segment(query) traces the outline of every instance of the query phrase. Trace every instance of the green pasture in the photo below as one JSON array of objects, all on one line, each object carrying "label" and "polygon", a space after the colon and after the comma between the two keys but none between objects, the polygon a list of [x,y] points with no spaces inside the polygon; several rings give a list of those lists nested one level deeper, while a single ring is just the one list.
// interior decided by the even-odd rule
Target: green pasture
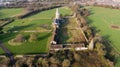
[{"label": "green pasture", "polygon": [[0,18],[6,18],[14,16],[22,12],[23,12],[23,8],[0,8]]},{"label": "green pasture", "polygon": [[[46,19],[54,19],[55,14],[56,10],[57,9],[52,9],[50,10],[44,11],[39,13],[39,14],[34,15],[28,18],[33,18]],[[73,12],[67,7],[61,7],[60,9],[59,7],[59,11],[62,16],[69,15]]]},{"label": "green pasture", "polygon": [[[15,21],[5,26],[4,25],[3,31],[7,32],[4,34],[0,34],[0,39],[4,44],[12,53],[16,55],[17,54],[33,54],[44,53],[48,51],[48,47],[47,47],[49,44],[49,40],[51,36],[51,32],[50,31],[46,32],[36,32],[38,35],[38,39],[39,37],[38,41],[34,42],[31,43],[27,41],[28,42],[23,43],[22,45],[16,46],[12,46],[8,44],[8,41],[16,37],[16,35],[20,34],[19,33],[23,34],[26,38],[27,39],[28,39],[30,34],[32,33],[28,32],[30,33],[21,32],[21,31],[34,30],[46,30],[44,29],[48,30],[52,30],[52,24],[55,14],[56,9],[50,9],[52,10],[48,10],[40,12],[37,14],[30,16],[26,18],[20,19],[15,19]],[[61,7],[60,9],[59,7],[59,11],[63,16],[67,15],[70,15],[71,13],[70,9],[69,9],[65,7]],[[0,54],[4,54],[3,53],[0,49]],[[12,32],[14,31],[19,31],[16,33]],[[47,27],[49,28],[46,28]]]},{"label": "green pasture", "polygon": [[[8,33],[0,35],[0,37],[2,40],[2,41],[4,44],[14,55],[19,54],[34,54],[43,53],[47,52],[48,48],[47,49],[47,44],[50,44],[47,42],[49,38],[51,35],[51,33],[47,32],[43,32],[41,33],[36,33],[38,38],[38,40],[34,42],[30,42],[28,41],[31,33],[11,33],[13,34],[9,33]],[[16,34],[17,36],[18,34],[22,34],[25,38],[26,42],[25,42],[20,45],[15,46],[11,45],[8,44],[8,41],[14,38],[15,38]],[[4,53],[1,49],[0,52],[1,50],[0,54]]]},{"label": "green pasture", "polygon": [[[34,30],[40,28],[40,26],[45,24],[49,26],[52,24],[53,20],[55,15],[56,9],[52,9],[50,10],[44,11],[32,16],[22,19],[16,19],[15,21],[8,25],[4,27],[4,30],[7,31],[12,30],[13,31],[18,30],[16,31],[23,30]],[[70,15],[71,13],[70,9],[66,7],[61,7],[60,9],[59,7],[59,11],[63,16],[67,15]],[[19,28],[23,28],[21,29],[17,29],[17,27]]]},{"label": "green pasture", "polygon": [[5,53],[2,49],[1,47],[0,50],[0,55]]},{"label": "green pasture", "polygon": [[[119,26],[120,28],[120,10],[107,8],[100,7],[96,7],[90,6],[85,8],[88,8],[91,13],[91,14],[88,18],[88,23],[92,26],[96,28],[100,35],[101,35],[106,39],[107,39],[113,48],[118,52],[120,51],[120,29],[115,29],[111,28],[111,25]],[[118,67],[117,65],[116,67]],[[119,65],[120,67],[120,64]]]}]

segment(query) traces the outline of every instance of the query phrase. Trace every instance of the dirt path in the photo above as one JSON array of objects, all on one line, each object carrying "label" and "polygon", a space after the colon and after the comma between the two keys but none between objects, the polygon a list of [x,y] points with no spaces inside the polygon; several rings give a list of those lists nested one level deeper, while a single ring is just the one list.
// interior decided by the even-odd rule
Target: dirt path
[{"label": "dirt path", "polygon": [[11,63],[13,66],[11,67],[15,67],[14,64],[15,66],[15,62],[14,57],[11,52],[7,49],[1,41],[0,42],[0,46],[6,54],[10,59]]}]

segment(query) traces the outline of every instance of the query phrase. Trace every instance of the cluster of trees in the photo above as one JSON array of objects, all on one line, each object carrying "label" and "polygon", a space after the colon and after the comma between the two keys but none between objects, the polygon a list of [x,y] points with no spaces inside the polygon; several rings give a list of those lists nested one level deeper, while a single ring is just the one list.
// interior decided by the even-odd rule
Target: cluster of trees
[{"label": "cluster of trees", "polygon": [[[29,57],[19,58],[15,58],[16,61],[15,64],[16,67],[110,67],[109,61],[100,56],[101,54],[100,55],[96,52],[98,51],[87,51],[89,50],[85,51],[79,51],[81,52],[66,50],[61,50],[54,53],[50,53],[47,57],[37,57],[39,56],[35,57],[33,56]],[[4,63],[3,60],[0,60],[0,65],[5,64],[9,66],[9,59],[5,60],[4,59]],[[98,49],[100,48],[96,48],[96,50]]]},{"label": "cluster of trees", "polygon": [[9,58],[1,58],[0,56],[0,67],[6,67],[10,66],[10,62]]},{"label": "cluster of trees", "polygon": [[[10,45],[19,45],[25,42],[26,42],[26,38],[21,34],[18,34],[16,37],[8,42]],[[38,40],[38,38],[36,34],[30,34],[30,36],[28,40],[29,42],[33,42]]]},{"label": "cluster of trees", "polygon": [[113,6],[115,5],[101,5],[95,4],[95,6],[103,7],[108,8],[116,9],[120,9],[120,6],[118,5]]}]

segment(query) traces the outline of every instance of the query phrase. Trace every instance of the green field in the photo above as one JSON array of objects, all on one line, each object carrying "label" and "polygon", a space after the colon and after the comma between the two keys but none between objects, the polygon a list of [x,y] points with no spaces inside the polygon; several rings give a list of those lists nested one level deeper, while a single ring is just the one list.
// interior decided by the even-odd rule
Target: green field
[{"label": "green field", "polygon": [[[52,30],[52,29],[51,25],[54,18],[56,9],[52,9],[50,10],[44,11],[29,17],[22,19],[17,19],[13,22],[5,26],[3,30],[7,32],[8,33],[0,35],[0,39],[11,52],[16,55],[17,54],[33,54],[40,53],[44,53],[48,51],[48,47],[47,47],[49,43],[49,40],[51,36],[51,32],[48,30],[51,30]],[[28,42],[26,42],[21,45],[17,46],[12,46],[8,44],[8,41],[16,37],[16,35],[20,33],[24,35],[28,41],[29,35],[32,33],[28,32],[26,33],[22,31],[29,31],[31,30],[38,30],[43,32],[36,32],[38,36],[38,41],[34,42],[31,43],[27,41]],[[59,7],[59,11],[63,16],[66,15],[70,15],[71,13],[70,9],[69,9],[65,7],[61,7],[60,9]],[[0,48],[0,54],[3,54],[4,53]],[[14,31],[19,31],[16,33],[14,33]],[[44,31],[45,29],[46,30],[47,30],[49,31]]]},{"label": "green field", "polygon": [[[21,30],[33,30],[34,28],[34,30],[39,28],[41,25],[45,24],[49,26],[49,24],[50,26],[54,18],[56,9],[52,9],[50,10],[44,11],[32,16],[22,19],[18,19],[16,20],[12,23],[4,27],[5,29],[5,31],[13,29],[11,30],[17,30],[15,26],[19,27],[22,26],[22,28],[25,27],[24,29]],[[71,13],[70,9],[69,9],[66,7],[61,7],[60,9],[59,7],[59,11],[63,16],[66,15],[70,15]]]},{"label": "green field", "polygon": [[0,9],[0,18],[6,18],[14,16],[24,11],[23,8],[7,8],[5,9]]},{"label": "green field", "polygon": [[[38,38],[38,40],[34,42],[30,42],[28,41],[29,37],[29,35],[32,33],[19,33],[21,34],[24,36],[27,41],[24,43],[20,45],[16,46],[12,46],[8,44],[8,41],[14,38],[15,38],[15,37],[18,33],[14,33],[10,34],[12,33],[8,33],[1,35],[0,34],[0,38],[1,38],[3,43],[4,43],[7,48],[9,48],[10,51],[14,54],[31,54],[42,53],[47,52],[47,45],[45,45],[49,43],[47,42],[51,34],[52,33],[47,32],[43,32],[41,33],[36,33]],[[4,51],[0,52],[0,54],[1,54],[5,53],[3,52]]]},{"label": "green field", "polygon": [[[111,25],[120,26],[120,10],[107,8],[100,7],[96,7],[91,6],[87,7],[85,8],[87,8],[91,11],[91,15],[88,17],[88,21],[90,25],[94,27],[98,30],[100,35],[104,36],[106,38],[111,41],[112,42],[110,42],[112,47],[118,52],[120,51],[120,29],[115,29],[111,28]],[[118,66],[115,67],[119,67],[120,65]]]}]

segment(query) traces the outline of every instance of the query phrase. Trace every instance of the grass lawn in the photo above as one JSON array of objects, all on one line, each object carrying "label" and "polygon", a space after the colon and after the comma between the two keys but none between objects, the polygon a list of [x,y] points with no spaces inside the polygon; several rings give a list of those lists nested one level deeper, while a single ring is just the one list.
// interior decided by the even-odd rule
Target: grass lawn
[{"label": "grass lawn", "polygon": [[0,47],[0,55],[5,53]]},{"label": "grass lawn", "polygon": [[22,12],[23,12],[23,8],[6,8],[4,9],[0,9],[0,18],[6,18],[11,17]]},{"label": "grass lawn", "polygon": [[[98,33],[105,37],[109,40],[111,41],[111,45],[115,50],[119,52],[120,50],[120,28],[119,30],[113,29],[112,30],[111,25],[113,25],[120,26],[120,10],[107,8],[98,7],[97,7],[90,6],[85,8],[87,8],[91,11],[91,15],[88,17],[88,21],[92,27],[93,25],[97,30],[101,31]],[[119,66],[120,67],[120,63]],[[117,65],[116,67],[118,67]]]},{"label": "grass lawn", "polygon": [[[13,34],[9,33],[8,33],[0,35],[0,39],[1,38],[3,43],[4,43],[7,48],[9,48],[10,51],[14,54],[37,54],[35,53],[39,54],[37,53],[43,53],[47,52],[48,48],[47,47],[48,42],[47,42],[49,38],[51,35],[51,33],[47,32],[43,32],[41,33],[36,33],[38,37],[38,41],[33,42],[29,42],[28,40],[31,33],[11,33]],[[24,43],[20,45],[16,46],[12,46],[8,44],[8,41],[14,38],[16,38],[14,37],[18,34],[22,34],[25,38],[27,41]],[[4,52],[0,53],[1,54]]]},{"label": "grass lawn", "polygon": [[[44,11],[38,14],[34,15],[30,17],[29,18],[33,19],[31,18],[35,19],[33,18],[46,19],[53,19],[55,15],[56,9],[52,9],[50,10]],[[73,12],[68,8],[66,7],[63,7],[59,8],[59,10],[60,14],[64,15],[62,16],[69,15]]]},{"label": "grass lawn", "polygon": [[4,27],[4,31],[17,31],[30,30],[36,30],[41,28],[41,25],[45,25],[44,24],[48,26],[50,29],[52,20],[50,19],[37,19],[33,20],[23,19],[19,19],[17,20],[16,20],[10,24]]},{"label": "grass lawn", "polygon": [[[50,10],[44,11],[32,16],[22,19],[16,19],[15,21],[8,25],[4,27],[5,29],[4,28],[5,31],[10,30],[14,31],[15,30],[19,31],[20,30],[34,30],[40,28],[40,25],[45,24],[49,26],[50,26],[54,18],[56,9],[52,9]],[[73,12],[69,11],[71,10],[66,7],[61,7],[60,9],[59,7],[59,11],[63,16],[65,15],[69,15]],[[16,26],[20,29],[18,29],[14,26]]]},{"label": "grass lawn", "polygon": [[[51,25],[54,18],[56,9],[52,9],[50,10],[44,11],[29,17],[22,19],[17,19],[13,22],[5,26],[3,30],[6,31],[21,31],[34,30],[38,30],[36,29],[42,30],[47,28],[41,27],[43,25],[47,25],[49,28],[49,30],[53,30],[52,29]],[[47,47],[50,42],[49,41],[49,40],[51,36],[51,32],[43,32],[39,33],[37,32],[39,40],[35,42],[31,42],[33,43],[28,42],[28,41],[19,46],[12,46],[8,44],[8,41],[14,38],[15,38],[15,36],[19,33],[8,33],[0,35],[0,40],[2,40],[2,41],[9,50],[14,54],[33,54],[44,53],[48,51],[48,47]],[[70,9],[69,9],[65,7],[61,7],[60,9],[59,7],[59,12],[63,15],[70,15],[71,13]],[[20,33],[23,34],[26,38],[27,40],[28,38],[30,34],[31,33]],[[0,51],[0,55],[2,53],[1,49]]]}]

